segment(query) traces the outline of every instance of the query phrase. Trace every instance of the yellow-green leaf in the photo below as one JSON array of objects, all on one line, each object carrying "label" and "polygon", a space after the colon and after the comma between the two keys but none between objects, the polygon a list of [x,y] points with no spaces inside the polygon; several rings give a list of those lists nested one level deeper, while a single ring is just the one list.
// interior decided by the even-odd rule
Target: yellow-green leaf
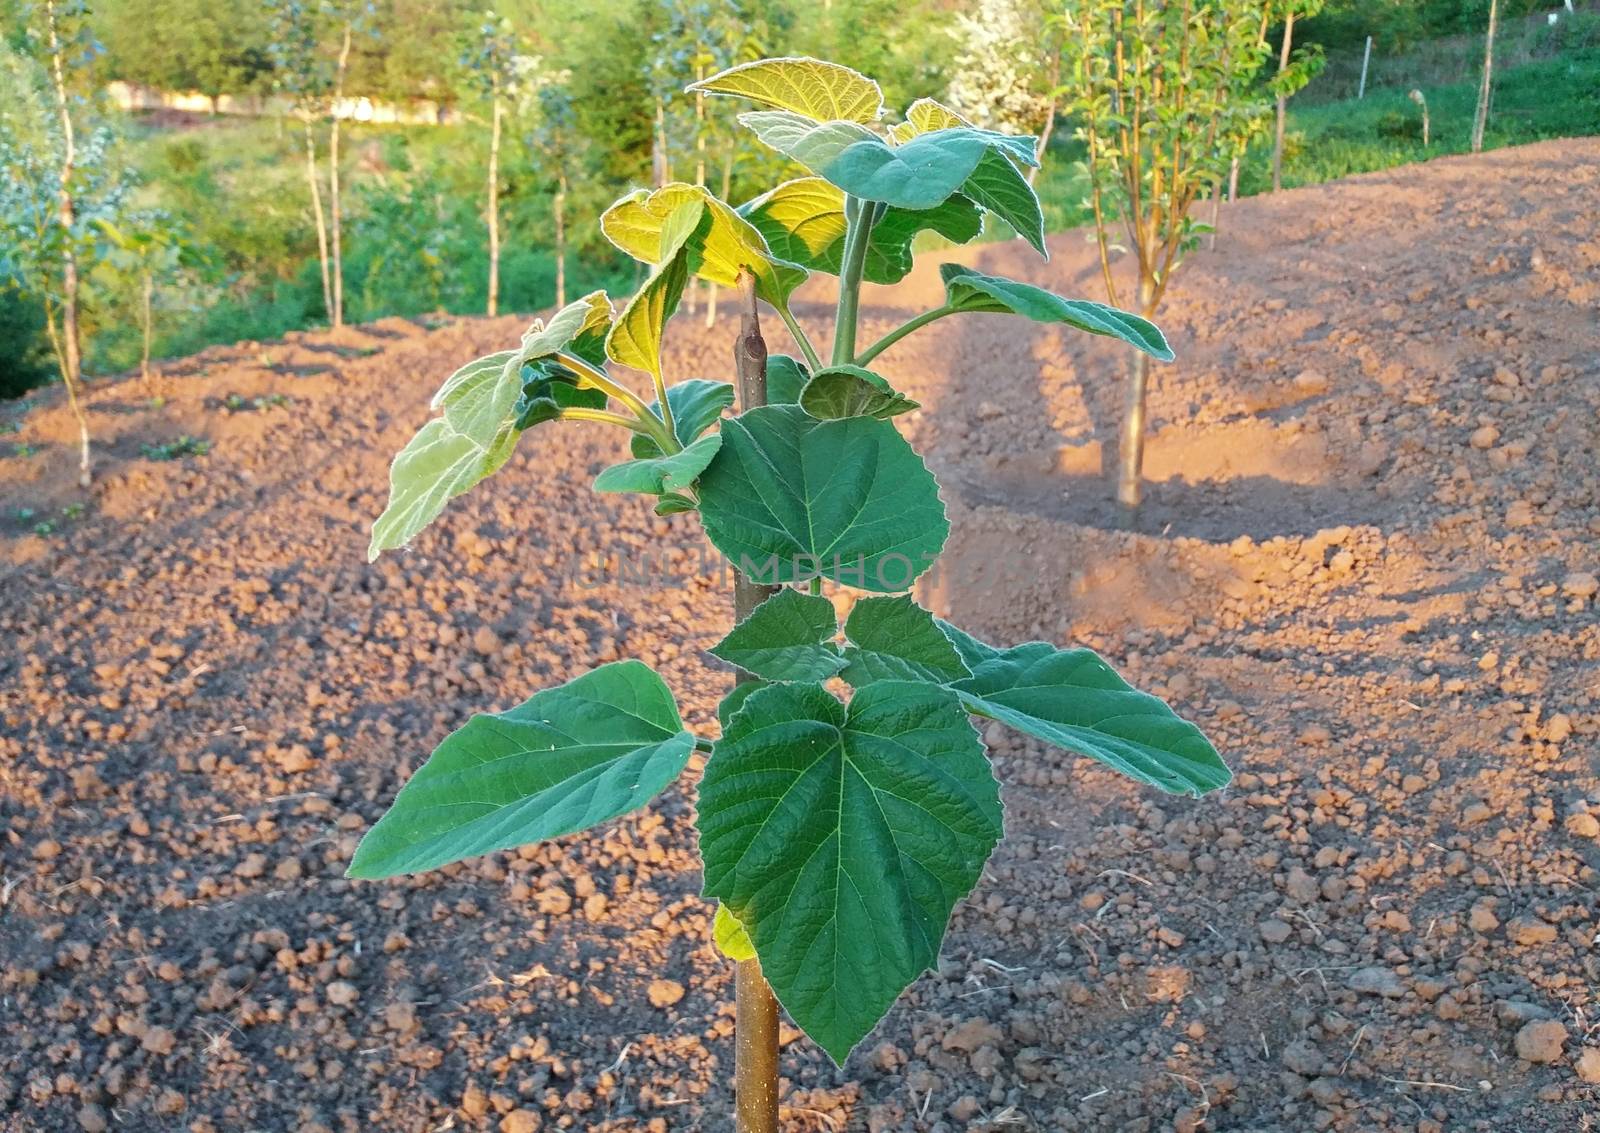
[{"label": "yellow-green leaf", "polygon": [[663,220],[658,248],[664,263],[631,299],[611,328],[606,340],[606,353],[614,362],[650,373],[659,386],[663,379],[660,355],[664,326],[678,306],[688,275],[685,245],[704,215],[703,201],[686,200],[675,207]]},{"label": "yellow-green leaf", "polygon": [[[738,212],[756,227],[775,256],[805,268],[837,275],[841,266],[846,226],[843,190],[820,177],[805,177],[785,182],[739,207]],[[917,233],[931,229],[957,245],[966,243],[981,231],[981,216],[974,203],[957,193],[932,209],[911,210],[889,207],[871,229],[863,276],[869,282],[891,284],[903,279],[913,266],[912,245]]]},{"label": "yellow-green leaf", "polygon": [[815,121],[845,120],[866,123],[875,122],[883,112],[882,93],[877,83],[849,67],[805,57],[764,59],[736,66],[690,86],[688,90],[748,98],[754,102],[803,115]]},{"label": "yellow-green leaf", "polygon": [[756,954],[747,932],[737,919],[719,902],[714,919],[714,937],[717,948],[729,959],[738,962],[754,958]]},{"label": "yellow-green leaf", "polygon": [[615,246],[641,262],[659,266],[668,258],[664,227],[679,209],[699,207],[702,211],[682,245],[687,255],[689,272],[720,286],[733,287],[742,271],[749,270],[756,278],[758,295],[775,306],[785,306],[791,293],[807,276],[806,270],[775,258],[761,232],[735,210],[702,187],[684,183],[672,183],[653,191],[639,190],[620,199],[601,216],[602,231]]}]

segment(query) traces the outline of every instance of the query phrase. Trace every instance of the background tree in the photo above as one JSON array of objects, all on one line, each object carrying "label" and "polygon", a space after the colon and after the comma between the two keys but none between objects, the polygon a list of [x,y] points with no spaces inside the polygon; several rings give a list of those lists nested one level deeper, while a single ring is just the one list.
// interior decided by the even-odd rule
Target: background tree
[{"label": "background tree", "polygon": [[332,0],[327,6],[327,13],[338,30],[340,45],[334,72],[331,101],[329,105],[329,153],[330,221],[332,253],[332,325],[337,328],[343,325],[342,195],[339,164],[341,124],[345,109],[344,104],[345,86],[353,42],[358,26],[365,23],[372,13],[367,0]]},{"label": "background tree", "polygon": [[490,142],[487,172],[486,219],[488,230],[488,273],[486,313],[493,318],[498,312],[500,252],[499,212],[500,192],[500,174],[499,163],[504,114],[508,98],[515,96],[513,87],[518,75],[518,37],[509,19],[496,15],[492,10],[485,13],[477,28],[464,38],[461,64],[470,86],[487,105],[490,122]]},{"label": "background tree", "polygon": [[92,460],[89,425],[81,397],[83,377],[82,290],[84,275],[96,256],[95,225],[99,219],[115,214],[126,198],[130,180],[121,163],[112,159],[113,134],[102,125],[84,132],[80,125],[91,117],[91,108],[82,91],[94,89],[90,67],[97,50],[81,0],[47,0],[32,12],[32,21],[17,30],[33,59],[7,51],[4,70],[8,96],[0,109],[0,245],[12,286],[38,300],[43,306],[45,330],[79,430],[79,483],[86,489],[92,481]]},{"label": "background tree", "polygon": [[139,314],[141,347],[140,362],[141,382],[148,396],[155,394],[150,365],[156,284],[173,276],[188,262],[190,249],[174,219],[161,212],[141,211],[133,213],[120,222],[107,218],[99,220],[99,228],[113,249],[105,259],[106,266],[128,281],[129,289],[136,291]]},{"label": "background tree", "polygon": [[1485,41],[1484,59],[1471,139],[1471,152],[1481,153],[1484,132],[1486,128],[1492,93],[1493,55],[1497,24],[1498,5],[1497,0],[1490,0]]},{"label": "background tree", "polygon": [[571,71],[546,71],[542,58],[521,57],[516,86],[520,98],[518,118],[525,123],[524,144],[532,160],[535,178],[552,188],[551,214],[555,263],[555,302],[558,307],[566,306],[566,210],[569,188],[581,151],[578,143],[576,114],[570,89]]},{"label": "background tree", "polygon": [[1273,84],[1276,103],[1275,133],[1272,160],[1272,183],[1274,192],[1281,190],[1281,170],[1286,118],[1286,102],[1291,95],[1304,87],[1320,70],[1323,60],[1320,44],[1302,51],[1299,59],[1292,59],[1294,26],[1297,17],[1313,17],[1321,10],[1323,0],[1285,0],[1281,8],[1283,20],[1278,68]]},{"label": "background tree", "polygon": [[[951,107],[977,126],[1014,134],[1031,133],[1039,136],[1038,153],[1042,163],[1054,126],[1061,66],[1059,26],[1036,0],[982,0],[969,12],[958,13],[951,34],[959,46],[953,62],[948,94]],[[1027,172],[1029,183],[1035,183],[1039,170],[1036,166]]]},{"label": "background tree", "polygon": [[[1262,8],[1258,0],[1187,0],[1182,4],[1139,0],[1077,0],[1064,15],[1064,106],[1079,118],[1078,135],[1084,143],[1103,280],[1111,305],[1120,305],[1111,251],[1114,228],[1120,223],[1136,263],[1134,311],[1148,319],[1155,313],[1180,262],[1202,232],[1189,215],[1199,194],[1220,184],[1230,160],[1223,133],[1239,116],[1265,113],[1265,105],[1249,91],[1266,58],[1260,35]],[[1141,497],[1148,369],[1144,354],[1137,356],[1128,385],[1117,475],[1117,498],[1126,508],[1136,509]]]},{"label": "background tree", "polygon": [[96,6],[92,22],[119,77],[159,90],[176,92],[196,90],[211,98],[214,112],[219,98],[225,94],[242,94],[270,84],[272,68],[266,8],[255,4],[224,6],[204,0],[146,0],[140,3],[115,3]]},{"label": "background tree", "polygon": [[329,252],[327,219],[322,205],[315,136],[316,123],[325,115],[333,78],[320,54],[321,10],[307,0],[269,0],[271,37],[270,48],[277,89],[289,98],[304,127],[306,169],[313,218],[316,231],[325,308],[329,319],[334,320],[335,301]]}]

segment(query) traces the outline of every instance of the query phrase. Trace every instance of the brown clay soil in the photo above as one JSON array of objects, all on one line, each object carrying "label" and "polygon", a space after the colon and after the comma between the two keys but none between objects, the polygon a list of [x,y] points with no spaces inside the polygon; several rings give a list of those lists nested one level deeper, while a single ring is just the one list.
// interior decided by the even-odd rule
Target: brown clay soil
[{"label": "brown clay soil", "polygon": [[[1088,643],[1206,727],[1239,773],[1233,788],[1200,802],[1159,796],[1086,762],[990,727],[1010,830],[976,892],[957,910],[938,971],[921,979],[841,1071],[790,1030],[783,1060],[786,1128],[798,1130],[1575,1130],[1600,1117],[1600,619],[1595,595],[1600,564],[1600,141],[1573,141],[1452,159],[1245,202],[1224,214],[1222,242],[1186,266],[1162,318],[1181,360],[1157,372],[1144,530],[1119,530],[1101,478],[1126,355],[1072,333],[992,316],[947,321],[887,353],[882,368],[928,409],[903,421],[943,479],[955,529],[944,571],[922,590],[943,614],[992,639]],[[693,517],[656,520],[640,502],[591,495],[587,479],[622,450],[612,435],[577,427],[531,436],[498,481],[461,501],[407,553],[364,563],[365,528],[384,500],[388,459],[425,417],[428,396],[457,363],[515,340],[524,319],[376,325],[219,349],[166,366],[159,408],[130,380],[97,384],[90,400],[101,474],[86,498],[73,488],[70,420],[53,394],[7,414],[36,455],[0,459],[0,1129],[165,1131],[726,1130],[732,979],[709,939],[692,838],[693,772],[653,808],[595,832],[386,885],[342,880],[354,844],[411,768],[457,723],[625,654],[660,666],[701,728],[729,678],[703,656],[731,612]],[[1070,233],[1047,266],[1016,245],[964,250],[958,259],[1094,297],[1099,287],[1082,233]],[[679,377],[726,374],[732,325],[679,318],[669,360]],[[935,296],[936,274],[921,270],[895,291],[872,295],[868,336]],[[161,462],[140,451],[185,433],[210,442],[208,454]]]}]

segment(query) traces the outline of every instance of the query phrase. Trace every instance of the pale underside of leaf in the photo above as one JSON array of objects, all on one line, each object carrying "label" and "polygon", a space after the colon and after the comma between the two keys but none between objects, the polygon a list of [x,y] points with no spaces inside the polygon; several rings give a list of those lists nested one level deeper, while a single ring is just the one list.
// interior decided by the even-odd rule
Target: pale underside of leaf
[{"label": "pale underside of leaf", "polygon": [[736,66],[686,88],[691,91],[736,96],[821,121],[840,119],[866,123],[877,121],[883,110],[881,91],[876,82],[845,66],[808,57],[766,59]]},{"label": "pale underside of leaf", "polygon": [[402,547],[437,517],[450,500],[460,495],[500,468],[513,452],[519,433],[509,425],[486,444],[455,431],[444,417],[429,421],[395,457],[390,472],[391,488],[390,499],[383,513],[373,522],[367,560],[374,561],[382,551]]},{"label": "pale underside of leaf", "polygon": [[[962,192],[979,206],[997,215],[1048,259],[1042,211],[1037,195],[1013,162],[1013,158],[1027,165],[1038,163],[1016,155],[1009,158],[1003,150],[993,149],[979,163],[962,186]],[[935,131],[972,126],[970,122],[932,99],[919,99],[908,108],[905,121],[890,131],[897,140],[904,143],[919,135]]]},{"label": "pale underside of leaf", "polygon": [[847,122],[816,123],[784,111],[759,111],[742,114],[739,120],[753,130],[763,143],[796,161],[853,196],[909,209],[933,209],[958,191],[991,147],[1007,145],[1009,138],[963,127],[920,135],[901,146],[892,146],[883,138],[858,124]]}]

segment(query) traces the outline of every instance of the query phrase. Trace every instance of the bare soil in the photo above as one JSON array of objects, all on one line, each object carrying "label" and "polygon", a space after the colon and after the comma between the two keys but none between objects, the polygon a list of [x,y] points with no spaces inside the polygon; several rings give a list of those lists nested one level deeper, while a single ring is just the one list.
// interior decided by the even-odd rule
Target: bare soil
[{"label": "bare soil", "polygon": [[[1149,504],[1139,531],[1120,529],[1100,471],[1113,442],[1125,354],[1084,336],[991,316],[942,323],[886,353],[881,368],[929,408],[903,421],[944,481],[955,534],[924,600],[984,637],[1086,643],[1206,727],[1239,773],[1232,789],[1201,801],[1166,798],[997,727],[988,730],[1007,801],[1008,837],[951,930],[938,971],[919,981],[842,1071],[790,1031],[784,1056],[786,1123],[795,1130],[1578,1130],[1600,1118],[1600,615],[1594,598],[1600,566],[1600,142],[1580,140],[1451,159],[1241,203],[1224,213],[1221,242],[1185,267],[1162,318],[1181,358],[1155,378]],[[622,446],[593,427],[535,433],[493,485],[462,500],[407,553],[364,563],[365,527],[383,504],[388,459],[425,417],[428,395],[459,362],[515,340],[524,319],[375,325],[215,350],[165,366],[159,407],[131,379],[97,384],[90,399],[101,473],[89,496],[74,489],[71,421],[54,394],[5,412],[20,428],[0,446],[0,1066],[0,1130],[170,1131],[689,1130],[728,1128],[732,979],[711,944],[690,827],[694,773],[650,810],[592,833],[386,885],[341,879],[355,842],[410,770],[453,725],[624,654],[659,665],[703,729],[729,677],[702,653],[726,625],[731,603],[692,516],[659,521],[640,502],[593,496],[586,483]],[[952,258],[1098,298],[1088,243],[1067,233],[1047,265],[1013,245],[963,250]],[[679,318],[669,360],[679,377],[727,374],[733,325]],[[921,270],[897,289],[872,295],[867,337],[936,297],[936,273]],[[185,434],[210,442],[207,454],[155,461],[141,449]]]}]

